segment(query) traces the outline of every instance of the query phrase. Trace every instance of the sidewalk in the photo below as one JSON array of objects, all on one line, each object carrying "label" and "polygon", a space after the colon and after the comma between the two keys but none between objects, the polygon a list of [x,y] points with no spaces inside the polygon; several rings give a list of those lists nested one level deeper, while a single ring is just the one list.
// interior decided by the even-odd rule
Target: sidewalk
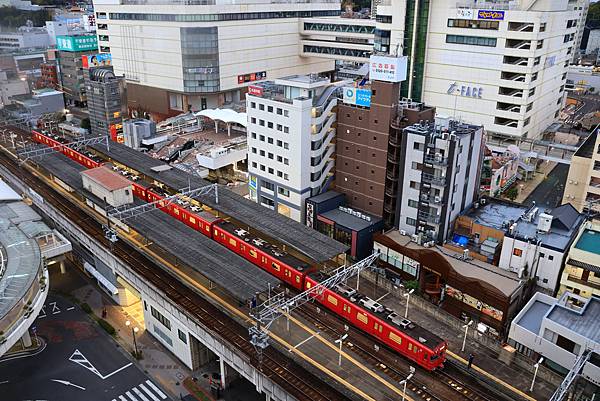
[{"label": "sidewalk", "polygon": [[529,180],[525,181],[517,181],[516,185],[518,186],[519,192],[517,197],[513,202],[519,203],[523,203],[526,198],[535,190],[540,183],[544,181],[548,174],[556,167],[557,163],[551,162],[544,162],[539,165],[535,170],[533,178]]},{"label": "sidewalk", "polygon": [[[490,377],[485,378],[489,381],[493,377],[507,384],[540,401],[549,399],[555,390],[555,386],[545,381],[538,375],[535,383],[534,392],[530,394],[529,390],[533,376],[533,369],[528,371],[514,364],[508,365],[498,359],[498,353],[470,337],[466,342],[465,352],[461,352],[462,343],[464,336],[464,330],[459,331],[439,321],[427,311],[420,309],[412,296],[409,305],[408,319],[437,334],[448,341],[449,358],[454,354],[458,357],[458,361],[465,366],[470,352],[474,355],[473,367],[476,371],[480,369],[488,373]],[[404,312],[406,303],[399,290],[393,294],[389,292],[386,296],[387,291],[380,287],[376,288],[371,281],[365,279],[360,282],[360,292],[374,299],[382,298],[380,302],[398,311]],[[469,328],[470,336],[473,332],[473,328]],[[439,313],[447,313],[441,309]],[[351,284],[356,282],[352,279]]]}]

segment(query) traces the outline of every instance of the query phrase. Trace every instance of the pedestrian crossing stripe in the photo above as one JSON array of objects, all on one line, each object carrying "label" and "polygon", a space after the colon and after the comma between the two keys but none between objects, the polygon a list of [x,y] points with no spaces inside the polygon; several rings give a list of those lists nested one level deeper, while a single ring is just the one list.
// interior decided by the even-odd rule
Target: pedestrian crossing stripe
[{"label": "pedestrian crossing stripe", "polygon": [[152,382],[150,380],[146,380],[145,383],[141,383],[115,398],[111,401],[159,401],[167,399],[167,396]]}]

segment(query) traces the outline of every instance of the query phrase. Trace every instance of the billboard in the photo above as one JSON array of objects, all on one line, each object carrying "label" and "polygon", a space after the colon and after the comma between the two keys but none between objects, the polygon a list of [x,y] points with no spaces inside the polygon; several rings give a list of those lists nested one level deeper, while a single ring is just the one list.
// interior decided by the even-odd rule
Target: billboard
[{"label": "billboard", "polygon": [[249,86],[248,87],[248,92],[250,95],[261,96],[263,95],[263,89],[261,86],[251,85]]},{"label": "billboard", "polygon": [[97,50],[98,46],[97,43],[97,39],[96,35],[81,35],[77,36],[63,35],[58,35],[56,38],[56,46],[58,50],[74,52],[92,50]]},{"label": "billboard", "polygon": [[460,19],[474,19],[474,16],[475,14],[473,9],[459,8],[456,13],[456,17]]},{"label": "billboard", "polygon": [[267,71],[260,71],[262,72],[249,73],[251,74],[238,75],[238,84],[241,84],[266,79],[267,75]]},{"label": "billboard", "polygon": [[110,53],[98,53],[100,54],[84,55],[82,57],[82,64],[83,68],[90,68],[97,67],[112,66],[112,57]]},{"label": "billboard", "polygon": [[343,101],[346,104],[350,104],[359,106],[370,107],[371,103],[371,94],[372,96],[371,90],[365,89],[359,89],[351,87],[344,88]]},{"label": "billboard", "polygon": [[406,80],[407,72],[407,57],[405,56],[396,57],[392,56],[380,56],[372,55],[370,58],[370,71],[369,76],[371,80],[377,80],[389,82],[400,82]]},{"label": "billboard", "polygon": [[477,14],[478,19],[483,20],[504,20],[505,12],[506,11],[500,10],[478,10],[478,16]]}]

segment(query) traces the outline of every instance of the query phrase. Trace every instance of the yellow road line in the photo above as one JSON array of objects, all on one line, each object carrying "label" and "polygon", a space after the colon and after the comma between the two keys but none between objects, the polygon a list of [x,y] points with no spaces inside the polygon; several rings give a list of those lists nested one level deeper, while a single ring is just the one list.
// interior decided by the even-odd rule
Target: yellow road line
[{"label": "yellow road line", "polygon": [[[472,368],[480,373],[514,392],[524,398],[531,401],[537,401],[537,400],[524,392],[497,378],[483,369],[473,364]],[[458,360],[464,364],[468,364],[468,361],[448,349],[447,354],[453,358]]]}]

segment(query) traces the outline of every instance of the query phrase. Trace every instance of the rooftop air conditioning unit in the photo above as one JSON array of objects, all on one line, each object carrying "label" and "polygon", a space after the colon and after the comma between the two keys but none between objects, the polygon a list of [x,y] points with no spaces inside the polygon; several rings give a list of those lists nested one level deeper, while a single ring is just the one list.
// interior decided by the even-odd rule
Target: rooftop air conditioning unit
[{"label": "rooftop air conditioning unit", "polygon": [[419,242],[419,235],[415,234],[414,233],[411,237],[411,240],[417,243]]},{"label": "rooftop air conditioning unit", "polygon": [[550,231],[553,218],[553,216],[549,214],[543,213],[539,214],[539,218],[537,230],[541,232],[547,233]]},{"label": "rooftop air conditioning unit", "polygon": [[407,235],[407,232],[405,230],[401,230],[399,231],[401,235]]}]

